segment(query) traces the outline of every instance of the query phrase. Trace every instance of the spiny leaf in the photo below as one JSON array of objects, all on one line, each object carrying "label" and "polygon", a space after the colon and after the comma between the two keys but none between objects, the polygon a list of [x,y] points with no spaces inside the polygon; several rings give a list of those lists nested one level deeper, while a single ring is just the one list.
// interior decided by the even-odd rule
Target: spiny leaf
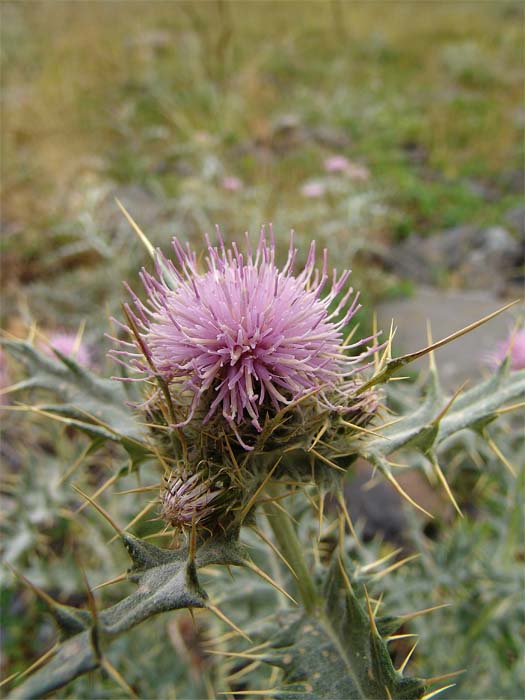
[{"label": "spiny leaf", "polygon": [[[375,463],[380,455],[386,456],[404,447],[414,447],[425,454],[437,449],[446,439],[463,429],[481,430],[496,418],[498,409],[523,396],[525,392],[525,370],[510,373],[502,368],[488,379],[470,390],[459,395],[447,412],[440,416],[449,401],[440,390],[433,372],[425,400],[420,408],[385,428],[382,433],[389,440],[377,439],[369,441],[364,448],[366,455]],[[434,420],[440,415],[439,421]]]},{"label": "spiny leaf", "polygon": [[[139,585],[137,589],[118,603],[97,613],[97,639],[103,649],[116,636],[130,629],[156,614],[181,608],[208,607],[207,593],[200,587],[197,574],[198,568],[215,564],[243,565],[246,556],[237,540],[237,533],[210,538],[201,544],[193,558],[189,558],[188,546],[175,550],[164,550],[124,532],[122,539],[133,563],[128,577]],[[60,645],[52,659],[16,688],[9,697],[16,698],[39,698],[57,689],[99,665],[99,656],[93,644],[93,619],[89,611],[79,610],[74,615],[68,607],[69,617],[82,624],[82,630]]]},{"label": "spiny leaf", "polygon": [[54,349],[57,359],[49,357],[28,342],[3,338],[1,342],[10,353],[26,367],[29,376],[14,386],[12,390],[42,389],[50,392],[61,399],[61,403],[40,405],[37,410],[46,414],[59,416],[97,440],[109,440],[121,443],[127,451],[135,464],[145,460],[149,453],[145,440],[146,432],[134,419],[132,412],[126,406],[126,396],[123,388],[118,382],[101,378],[69,357]]},{"label": "spiny leaf", "polygon": [[336,557],[330,569],[324,588],[324,608],[316,614],[309,615],[302,611],[281,611],[274,616],[277,631],[271,641],[270,648],[260,653],[266,663],[279,667],[282,671],[281,685],[273,691],[272,696],[278,699],[292,697],[302,700],[327,700],[335,698],[344,698],[348,700],[372,699],[383,700],[386,696],[399,700],[410,700],[423,697],[425,690],[424,682],[418,679],[405,677],[394,669],[385,642],[377,631],[375,623],[349,584],[348,575]]}]

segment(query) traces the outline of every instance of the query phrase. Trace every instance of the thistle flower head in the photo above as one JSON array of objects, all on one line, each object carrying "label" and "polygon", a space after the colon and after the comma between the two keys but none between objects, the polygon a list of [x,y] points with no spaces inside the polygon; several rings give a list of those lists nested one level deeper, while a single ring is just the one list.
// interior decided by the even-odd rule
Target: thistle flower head
[{"label": "thistle flower head", "polygon": [[[327,407],[336,408],[330,398],[335,390],[344,395],[351,383],[355,389],[354,374],[362,369],[362,359],[376,348],[366,350],[358,357],[349,357],[343,342],[343,329],[359,308],[358,297],[348,285],[349,271],[329,275],[325,250],[321,270],[315,267],[315,246],[313,242],[304,268],[295,275],[294,270],[297,251],[294,247],[292,233],[286,265],[280,269],[276,266],[273,234],[268,242],[263,228],[257,248],[252,252],[248,238],[246,254],[241,253],[235,243],[227,250],[218,231],[219,246],[215,247],[208,241],[205,269],[199,267],[195,253],[174,238],[173,245],[177,263],[168,260],[158,251],[156,257],[156,276],[142,270],[141,277],[149,299],[145,305],[132,293],[136,309],[126,308],[130,325],[124,327],[132,337],[125,349],[112,351],[113,357],[149,378],[157,378],[173,389],[174,402],[183,394],[191,397],[178,426],[190,422],[197,411],[203,412],[205,423],[220,413],[238,436],[237,426],[248,423],[261,432],[263,417],[311,393]],[[360,347],[372,339],[366,338],[349,347]]]},{"label": "thistle flower head", "polygon": [[218,483],[213,484],[208,480],[204,479],[202,473],[187,474],[183,472],[170,474],[165,480],[164,490],[161,494],[161,516],[174,527],[189,528],[197,524],[202,524],[210,518],[215,512],[215,503],[224,491]]}]

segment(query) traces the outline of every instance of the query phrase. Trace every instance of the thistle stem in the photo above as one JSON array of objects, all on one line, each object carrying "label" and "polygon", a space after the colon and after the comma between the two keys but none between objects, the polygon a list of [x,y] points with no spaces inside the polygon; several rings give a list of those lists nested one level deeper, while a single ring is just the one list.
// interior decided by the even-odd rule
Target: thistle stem
[{"label": "thistle stem", "polygon": [[[318,605],[318,596],[304,554],[304,544],[299,540],[295,528],[289,515],[272,502],[268,502],[263,505],[266,515],[282,554],[286,559],[297,576],[296,583],[305,610],[310,613],[314,612]],[[269,484],[266,490],[270,496],[276,498],[281,495],[279,487],[274,484]]]}]

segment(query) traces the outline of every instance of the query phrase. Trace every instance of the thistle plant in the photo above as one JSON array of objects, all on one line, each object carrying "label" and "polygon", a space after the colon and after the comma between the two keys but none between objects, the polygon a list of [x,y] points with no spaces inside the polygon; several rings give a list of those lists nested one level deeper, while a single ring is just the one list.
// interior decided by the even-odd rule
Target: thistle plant
[{"label": "thistle plant", "polygon": [[[132,473],[158,471],[157,483],[132,489],[135,493],[160,492],[124,528],[98,503],[98,495],[76,491],[110,523],[132,560],[126,577],[138,586],[135,591],[103,610],[89,590],[87,610],[54,603],[46,592],[40,592],[60,628],[62,641],[34,673],[13,688],[12,698],[39,698],[96,669],[102,669],[129,692],[133,692],[106,657],[113,640],[156,614],[179,609],[206,609],[230,629],[208,642],[224,660],[215,693],[264,695],[277,698],[428,698],[442,689],[439,678],[421,679],[404,674],[408,658],[396,670],[387,647],[410,614],[383,614],[376,580],[402,564],[386,557],[360,568],[352,557],[355,528],[345,507],[342,486],[357,457],[365,458],[417,507],[395,479],[396,459],[401,452],[411,466],[429,469],[457,507],[440,464],[440,454],[457,435],[472,429],[488,439],[487,428],[501,412],[516,408],[525,388],[525,371],[510,372],[508,359],[483,384],[448,398],[442,391],[433,363],[424,400],[393,420],[385,411],[385,387],[398,369],[491,318],[487,317],[445,339],[397,359],[390,356],[391,336],[381,343],[378,334],[356,339],[351,323],[360,305],[349,283],[349,273],[329,272],[326,252],[318,268],[313,244],[300,272],[292,236],[285,266],[278,268],[271,228],[268,237],[262,232],[255,250],[226,246],[218,232],[217,245],[208,240],[205,260],[174,238],[174,261],[154,249],[138,229],[154,261],[154,271],[139,274],[147,295],[144,301],[130,288],[111,353],[122,373],[112,380],[100,378],[55,348],[56,360],[45,356],[29,343],[5,338],[5,347],[28,368],[28,377],[17,384],[16,390],[47,390],[61,400],[31,408],[87,433],[95,443],[116,442],[128,453],[128,466],[112,475],[108,488]],[[248,600],[246,582],[255,576],[277,591],[280,601],[261,611]],[[170,545],[162,547],[131,534],[130,528],[150,512],[162,522],[156,536],[169,535]],[[203,582],[216,566],[240,568],[227,592],[218,597],[213,581]],[[254,535],[267,547],[265,564],[251,553]],[[338,508],[325,513],[325,494],[332,493]],[[247,665],[232,669],[232,660]],[[248,685],[237,686],[240,675]]]}]

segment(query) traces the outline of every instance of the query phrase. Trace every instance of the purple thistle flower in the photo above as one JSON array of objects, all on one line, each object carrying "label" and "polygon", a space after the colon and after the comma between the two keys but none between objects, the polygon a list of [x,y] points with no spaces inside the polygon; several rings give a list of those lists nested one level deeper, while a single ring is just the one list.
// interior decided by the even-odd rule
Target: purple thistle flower
[{"label": "purple thistle flower", "polygon": [[511,330],[507,338],[497,344],[495,351],[486,357],[487,364],[493,368],[498,367],[510,354],[510,366],[511,370],[516,370],[525,369],[525,328]]},{"label": "purple thistle flower", "polygon": [[[183,405],[181,397],[189,392],[190,400],[179,427],[191,421],[196,411],[204,409],[204,424],[220,412],[239,439],[238,426],[249,422],[260,432],[262,418],[269,412],[274,412],[308,394],[313,394],[328,409],[345,410],[344,405],[333,405],[334,393],[349,395],[356,387],[354,375],[363,369],[362,363],[377,347],[366,349],[357,357],[348,356],[343,341],[343,329],[360,307],[358,297],[348,285],[349,270],[338,276],[334,269],[330,284],[325,249],[321,271],[315,269],[315,245],[312,241],[305,267],[296,276],[293,271],[297,251],[294,247],[292,231],[287,262],[280,271],[276,265],[273,232],[268,243],[263,227],[256,251],[252,253],[248,236],[246,256],[240,253],[235,243],[227,250],[218,231],[219,247],[213,247],[207,238],[206,270],[198,270],[196,254],[173,238],[177,265],[156,251],[156,277],[143,270],[140,276],[148,295],[148,302],[144,305],[132,291],[135,308],[126,307],[133,329],[118,322],[132,337],[133,342],[120,341],[126,349],[112,351],[113,358],[150,378],[161,378],[168,386],[178,381],[180,392],[172,392],[175,403]],[[372,337],[360,340],[348,348],[364,346]]]}]

